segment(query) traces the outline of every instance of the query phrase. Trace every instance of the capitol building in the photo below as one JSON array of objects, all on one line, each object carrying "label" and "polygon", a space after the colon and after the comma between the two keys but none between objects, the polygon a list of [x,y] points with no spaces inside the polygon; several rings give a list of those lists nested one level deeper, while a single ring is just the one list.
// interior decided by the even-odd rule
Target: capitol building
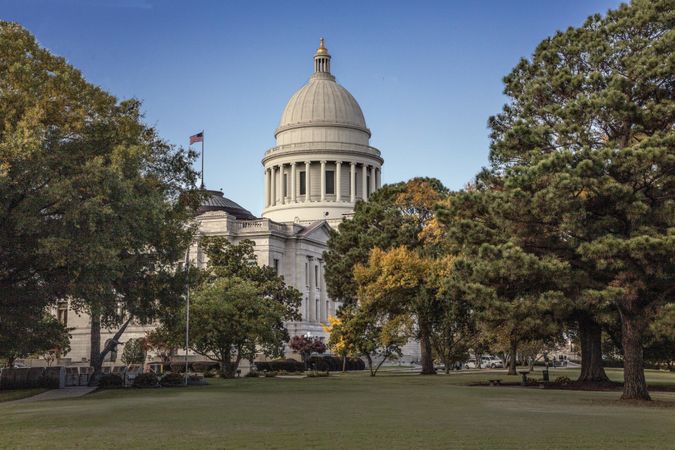
[{"label": "capitol building", "polygon": [[[272,266],[283,279],[302,293],[301,321],[286,323],[290,336],[310,334],[322,338],[327,337],[321,327],[340,305],[328,296],[324,277],[325,269],[324,255],[331,229],[353,213],[355,202],[365,199],[380,187],[383,160],[379,150],[369,145],[371,134],[359,105],[352,95],[337,82],[331,71],[331,57],[322,39],[313,59],[313,71],[307,83],[292,95],[281,115],[279,125],[274,132],[276,144],[262,155],[264,194],[264,208],[261,215],[257,216],[226,197],[219,191],[208,191],[209,195],[197,212],[198,236],[224,236],[233,243],[247,239],[255,242],[255,251],[259,264]],[[71,350],[67,357],[73,363],[86,363],[90,354],[90,318],[65,308],[59,312],[59,318],[72,328]],[[152,327],[131,324],[120,339],[122,343],[132,338],[143,337]],[[189,252],[192,263],[202,267],[206,265],[205,256],[198,245],[198,237]],[[102,330],[101,345],[116,332]]]}]

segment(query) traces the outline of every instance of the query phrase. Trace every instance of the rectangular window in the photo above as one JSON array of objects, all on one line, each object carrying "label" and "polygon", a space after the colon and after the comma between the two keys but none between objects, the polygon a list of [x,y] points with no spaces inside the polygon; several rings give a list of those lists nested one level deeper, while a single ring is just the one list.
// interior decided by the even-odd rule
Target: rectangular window
[{"label": "rectangular window", "polygon": [[315,287],[318,289],[320,289],[319,280],[319,266],[317,265],[313,268],[315,268]]},{"label": "rectangular window", "polygon": [[286,197],[288,196],[288,174],[284,174],[283,177],[283,196]]},{"label": "rectangular window", "polygon": [[325,172],[326,190],[325,194],[335,194],[335,172],[333,171],[328,170]]},{"label": "rectangular window", "polygon": [[369,196],[371,192],[370,191],[370,179],[371,179],[370,175],[368,176],[367,177],[367,195]]},{"label": "rectangular window", "polygon": [[68,325],[68,303],[67,301],[63,301],[58,303],[57,312],[57,319],[61,325],[66,326]]},{"label": "rectangular window", "polygon": [[299,172],[300,191],[300,195],[306,195],[306,172],[304,171]]},{"label": "rectangular window", "polygon": [[274,259],[273,262],[273,266],[276,274],[279,275],[279,259]]}]

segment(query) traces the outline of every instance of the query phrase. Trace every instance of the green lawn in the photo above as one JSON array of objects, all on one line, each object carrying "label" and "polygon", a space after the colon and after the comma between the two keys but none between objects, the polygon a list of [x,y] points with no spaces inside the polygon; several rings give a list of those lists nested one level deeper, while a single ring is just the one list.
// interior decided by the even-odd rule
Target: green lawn
[{"label": "green lawn", "polygon": [[[373,379],[364,374],[334,375],[328,378],[211,380],[211,385],[188,388],[100,391],[80,399],[0,405],[0,446],[7,448],[395,448],[592,448],[675,449],[675,392],[653,393],[655,404],[624,404],[618,401],[619,392],[582,392],[513,387],[470,387],[465,384],[493,377],[485,373],[441,375],[428,377],[388,371]],[[648,381],[675,385],[675,375],[648,371]],[[553,376],[574,373],[570,371],[556,371]],[[621,377],[618,371],[610,371],[612,377]]]},{"label": "green lawn", "polygon": [[11,390],[6,390],[0,391],[0,403],[2,402],[11,401],[33,396],[38,394],[47,390],[43,388],[35,388],[33,389]]}]

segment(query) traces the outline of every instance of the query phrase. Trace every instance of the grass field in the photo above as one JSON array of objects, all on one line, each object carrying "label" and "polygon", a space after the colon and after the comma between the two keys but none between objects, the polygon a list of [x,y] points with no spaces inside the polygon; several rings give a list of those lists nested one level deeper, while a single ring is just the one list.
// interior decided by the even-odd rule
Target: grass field
[{"label": "grass field", "polygon": [[[465,384],[492,378],[493,373],[467,373],[426,377],[387,370],[374,379],[363,374],[333,375],[327,378],[210,380],[211,385],[186,388],[100,391],[78,399],[27,403],[5,403],[0,406],[0,445],[4,448],[386,448],[592,448],[675,449],[675,392],[657,392],[652,395],[658,401],[651,404],[618,402],[619,392],[585,392],[513,387],[470,387]],[[675,374],[648,372],[648,382],[675,385]],[[575,372],[562,370],[552,373],[553,377],[563,374],[573,377]],[[612,378],[621,379],[620,371],[609,371]]]},{"label": "grass field", "polygon": [[33,396],[38,394],[47,390],[43,388],[37,388],[33,389],[9,390],[0,391],[0,403],[3,402],[11,401]]}]

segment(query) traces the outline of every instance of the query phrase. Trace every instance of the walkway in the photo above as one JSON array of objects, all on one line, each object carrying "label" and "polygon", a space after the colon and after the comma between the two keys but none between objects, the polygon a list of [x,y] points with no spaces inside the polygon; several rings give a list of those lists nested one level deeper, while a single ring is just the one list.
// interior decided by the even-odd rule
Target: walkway
[{"label": "walkway", "polygon": [[67,387],[63,389],[54,389],[38,394],[34,396],[21,399],[10,402],[5,402],[4,404],[24,402],[44,401],[51,400],[58,400],[75,398],[83,396],[97,389],[96,387],[80,386],[75,386],[73,387]]}]

